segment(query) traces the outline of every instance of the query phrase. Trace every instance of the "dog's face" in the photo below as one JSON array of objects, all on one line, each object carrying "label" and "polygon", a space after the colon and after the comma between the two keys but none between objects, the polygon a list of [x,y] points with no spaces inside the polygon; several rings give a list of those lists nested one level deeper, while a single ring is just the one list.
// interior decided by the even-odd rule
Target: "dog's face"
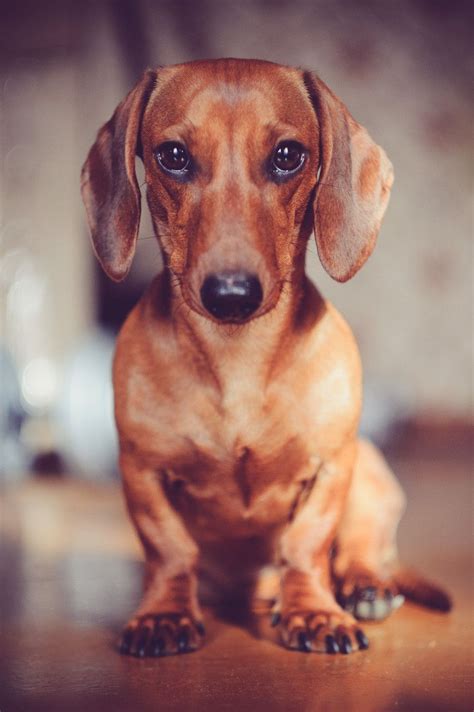
[{"label": "dog's face", "polygon": [[308,97],[301,89],[297,73],[274,65],[254,65],[222,62],[191,65],[164,71],[145,108],[142,131],[143,153],[151,214],[172,272],[179,277],[184,298],[196,311],[226,320],[240,320],[263,313],[275,305],[285,280],[289,279],[296,251],[302,248],[303,237],[299,233],[310,194],[315,184],[319,157],[318,125]]},{"label": "dog's face", "polygon": [[140,213],[138,188],[134,172],[135,153],[141,153],[145,167],[148,203],[167,266],[179,282],[184,299],[192,309],[219,322],[244,322],[273,308],[302,255],[313,226],[322,263],[333,277],[343,282],[356,272],[371,252],[388,199],[392,178],[391,163],[317,76],[270,63],[247,60],[218,60],[180,65],[148,72],[101,130],[83,169],[83,191],[96,252],[111,278],[120,279],[127,273],[134,251]]}]

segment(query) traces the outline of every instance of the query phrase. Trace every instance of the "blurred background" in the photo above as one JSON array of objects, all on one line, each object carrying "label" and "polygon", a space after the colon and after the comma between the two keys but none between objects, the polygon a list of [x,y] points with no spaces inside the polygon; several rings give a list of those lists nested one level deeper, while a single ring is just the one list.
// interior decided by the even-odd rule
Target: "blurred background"
[{"label": "blurred background", "polygon": [[1,142],[0,363],[0,469],[5,480],[22,479],[32,472],[71,472],[96,480],[115,476],[116,449],[110,381],[110,365],[116,331],[152,276],[160,269],[160,256],[146,213],[132,273],[121,286],[108,282],[96,264],[89,241],[79,189],[80,168],[97,131],[146,67],[219,56],[257,57],[316,70],[389,155],[395,167],[396,180],[376,251],[362,272],[346,285],[333,284],[318,264],[314,244],[308,251],[308,269],[323,293],[335,303],[353,327],[362,351],[366,383],[363,429],[387,448],[401,446],[406,438],[447,439],[453,450],[468,438],[472,404],[472,245],[472,3],[455,0],[349,1],[341,0],[244,0],[238,3],[224,0],[81,0],[1,2],[0,33]]},{"label": "blurred background", "polygon": [[[0,628],[0,707],[8,712],[157,710],[291,710],[344,709],[350,712],[393,710],[444,712],[472,709],[472,442],[472,235],[473,2],[459,0],[0,0]],[[123,320],[161,264],[145,209],[135,262],[128,278],[119,286],[108,281],[96,263],[89,240],[79,188],[80,169],[97,132],[146,67],[221,56],[257,57],[316,70],[387,152],[395,167],[396,182],[375,252],[361,272],[345,286],[331,282],[318,263],[314,243],[309,246],[307,264],[314,281],[350,322],[361,348],[365,375],[364,430],[383,447],[407,494],[409,506],[398,535],[402,560],[439,580],[454,594],[455,611],[446,617],[406,606],[383,626],[370,628],[371,651],[352,660],[328,660],[323,656],[293,656],[232,620],[218,621],[206,611],[210,640],[200,655],[149,663],[122,658],[113,652],[118,632],[140,599],[141,552],[125,514],[117,477],[110,371],[115,335]]]}]

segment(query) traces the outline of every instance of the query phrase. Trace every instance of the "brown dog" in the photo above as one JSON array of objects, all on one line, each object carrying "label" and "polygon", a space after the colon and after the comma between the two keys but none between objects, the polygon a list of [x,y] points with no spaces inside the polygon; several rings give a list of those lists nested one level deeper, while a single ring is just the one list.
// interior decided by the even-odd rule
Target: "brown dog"
[{"label": "brown dog", "polygon": [[379,453],[369,443],[356,439],[361,403],[361,370],[357,346],[345,321],[305,277],[305,248],[313,228],[322,265],[333,278],[342,282],[353,276],[372,252],[389,197],[394,172],[386,155],[316,75],[266,62],[229,59],[197,62],[148,71],[100,131],[83,168],[82,190],[96,254],[110,278],[121,281],[130,268],[139,228],[140,196],[134,166],[137,153],[145,165],[148,204],[166,265],[127,320],[119,335],[114,366],[115,409],[120,441],[120,461],[128,507],[146,554],[145,595],[122,635],[121,652],[144,656],[183,652],[199,648],[205,635],[197,592],[198,572],[229,594],[255,592],[261,584],[274,604],[274,618],[285,646],[307,651],[350,652],[369,644],[355,619],[382,619],[401,603],[403,592],[439,609],[449,607],[448,599],[433,587],[402,576],[398,571],[395,535],[404,504],[402,491]]}]

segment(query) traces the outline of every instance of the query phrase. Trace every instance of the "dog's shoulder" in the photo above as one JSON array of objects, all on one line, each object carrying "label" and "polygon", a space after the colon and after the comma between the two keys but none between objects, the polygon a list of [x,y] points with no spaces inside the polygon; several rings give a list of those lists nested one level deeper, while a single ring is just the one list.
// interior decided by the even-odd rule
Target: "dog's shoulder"
[{"label": "dog's shoulder", "polygon": [[173,379],[173,372],[180,368],[177,353],[178,345],[171,320],[167,312],[165,287],[163,275],[159,275],[148,288],[126,319],[117,337],[113,368],[113,377],[116,415],[118,420],[129,411],[133,412],[145,406],[150,399],[154,401],[159,395],[162,400]]},{"label": "dog's shoulder", "polygon": [[161,273],[152,282],[128,316],[121,328],[117,338],[114,363],[114,376],[118,376],[122,370],[128,371],[136,366],[145,366],[150,359],[154,362],[167,358],[169,349],[173,346],[174,336],[167,303],[169,298],[163,273]]},{"label": "dog's shoulder", "polygon": [[339,433],[351,431],[355,426],[360,414],[362,392],[362,370],[359,350],[351,328],[335,307],[329,301],[320,299],[317,317],[309,320],[304,331],[294,345],[294,349],[289,356],[290,363],[281,374],[281,379],[275,379],[274,389],[288,394],[290,388],[295,404],[295,409],[300,409],[304,416],[309,416],[309,423],[307,429],[312,431],[311,437],[319,442],[321,434],[325,436],[330,430]]},{"label": "dog's shoulder", "polygon": [[352,330],[349,325],[333,304],[325,300],[325,312],[318,325],[308,336],[308,358],[315,377],[307,381],[314,381],[314,387],[319,391],[332,391],[332,401],[337,393],[345,393],[348,406],[358,403],[362,379],[362,369],[359,349]]},{"label": "dog's shoulder", "polygon": [[305,298],[301,306],[301,315],[298,319],[296,329],[292,334],[293,349],[291,355],[292,367],[297,359],[305,371],[305,363],[320,380],[322,373],[332,369],[336,366],[351,371],[355,378],[359,378],[361,366],[358,346],[350,326],[333,304],[329,301],[323,298],[314,285],[308,281]]}]

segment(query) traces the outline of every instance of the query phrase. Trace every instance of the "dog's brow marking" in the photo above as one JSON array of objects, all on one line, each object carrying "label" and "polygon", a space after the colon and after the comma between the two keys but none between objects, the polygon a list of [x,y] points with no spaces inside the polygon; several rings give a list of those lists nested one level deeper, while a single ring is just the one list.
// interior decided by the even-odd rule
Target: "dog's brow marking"
[{"label": "dog's brow marking", "polygon": [[233,105],[238,103],[243,100],[254,100],[262,97],[262,91],[257,87],[250,87],[242,85],[235,81],[221,81],[214,86],[216,87],[212,90],[219,99],[224,99],[229,104]]}]

